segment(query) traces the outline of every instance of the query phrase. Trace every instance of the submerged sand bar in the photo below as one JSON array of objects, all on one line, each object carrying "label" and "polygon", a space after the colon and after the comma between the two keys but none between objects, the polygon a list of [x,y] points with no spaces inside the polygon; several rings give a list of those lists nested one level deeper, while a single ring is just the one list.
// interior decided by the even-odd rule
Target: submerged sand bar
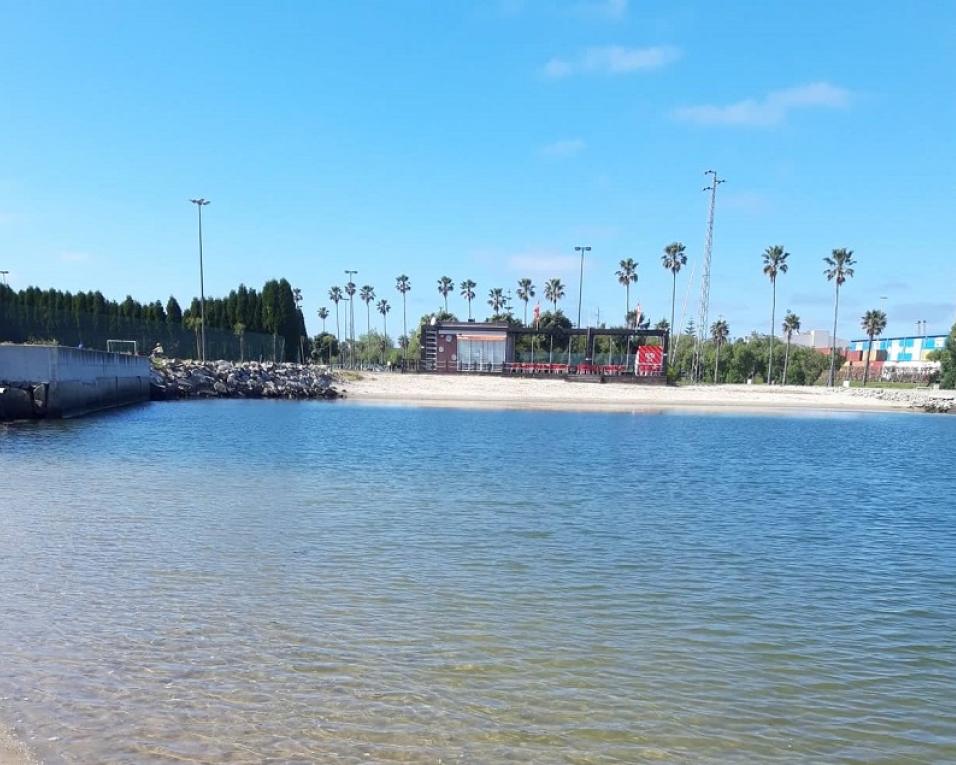
[{"label": "submerged sand bar", "polygon": [[494,376],[381,373],[363,374],[362,379],[345,383],[347,396],[356,401],[401,403],[416,405],[474,408],[495,408],[612,411],[679,409],[718,410],[730,409],[756,411],[778,410],[835,411],[923,411],[926,406],[947,405],[956,400],[955,391],[840,388],[831,389],[815,386],[709,385],[672,387],[613,384],[586,384],[557,380],[525,379]]}]

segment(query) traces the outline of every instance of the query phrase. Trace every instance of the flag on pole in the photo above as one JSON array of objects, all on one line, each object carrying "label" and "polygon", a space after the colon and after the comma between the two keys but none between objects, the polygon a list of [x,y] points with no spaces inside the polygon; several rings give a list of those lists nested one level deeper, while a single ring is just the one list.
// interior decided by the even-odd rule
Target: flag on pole
[{"label": "flag on pole", "polygon": [[540,307],[540,303],[537,303],[533,310],[533,324],[535,327],[538,325],[540,318],[540,314],[541,310]]}]

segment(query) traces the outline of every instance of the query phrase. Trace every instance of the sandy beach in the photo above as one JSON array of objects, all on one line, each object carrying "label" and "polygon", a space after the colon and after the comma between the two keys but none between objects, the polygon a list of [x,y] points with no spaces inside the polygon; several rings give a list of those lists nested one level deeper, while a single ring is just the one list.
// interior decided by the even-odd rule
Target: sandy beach
[{"label": "sandy beach", "polygon": [[358,401],[469,408],[496,408],[609,411],[698,410],[787,411],[921,411],[929,403],[955,400],[956,391],[924,391],[872,388],[854,389],[799,386],[754,386],[742,385],[669,387],[619,384],[593,384],[548,380],[469,375],[432,375],[385,373],[363,374],[360,379],[343,383],[349,398]]}]

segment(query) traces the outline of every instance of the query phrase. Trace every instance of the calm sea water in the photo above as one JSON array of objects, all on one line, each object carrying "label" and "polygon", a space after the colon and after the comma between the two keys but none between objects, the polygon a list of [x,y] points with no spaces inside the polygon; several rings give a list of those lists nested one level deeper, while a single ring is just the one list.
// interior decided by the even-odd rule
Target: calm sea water
[{"label": "calm sea water", "polygon": [[76,421],[0,429],[0,719],[49,763],[465,762],[469,763],[796,762],[956,762],[956,417],[888,415],[798,417],[502,412],[373,407],[348,404],[239,401],[152,405]]}]

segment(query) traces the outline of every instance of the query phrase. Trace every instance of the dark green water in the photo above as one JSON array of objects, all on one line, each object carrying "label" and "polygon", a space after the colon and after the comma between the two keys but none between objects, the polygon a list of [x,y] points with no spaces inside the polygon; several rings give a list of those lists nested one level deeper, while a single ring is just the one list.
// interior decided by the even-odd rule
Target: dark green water
[{"label": "dark green water", "polygon": [[244,401],[154,405],[71,422],[0,429],[0,720],[47,762],[436,762],[499,763],[734,762],[923,763],[956,761],[956,418],[904,415],[792,417],[502,412]]}]

